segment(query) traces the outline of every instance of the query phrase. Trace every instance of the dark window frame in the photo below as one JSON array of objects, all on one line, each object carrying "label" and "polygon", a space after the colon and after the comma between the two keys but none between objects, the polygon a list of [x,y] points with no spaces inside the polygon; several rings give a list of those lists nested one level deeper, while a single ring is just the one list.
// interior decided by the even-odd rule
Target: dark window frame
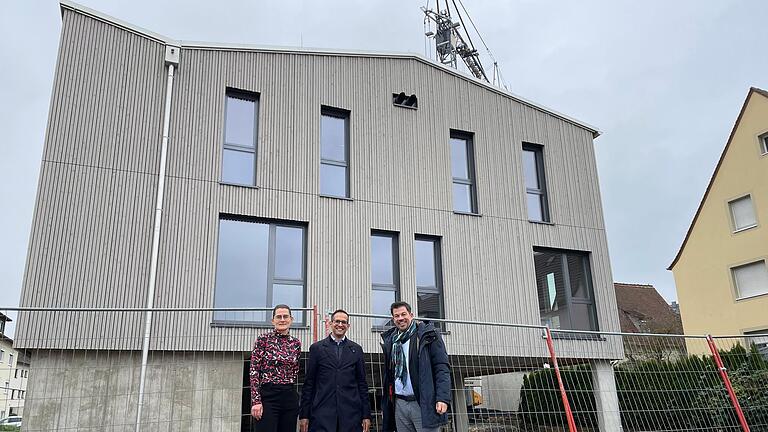
[{"label": "dark window frame", "polygon": [[[327,194],[320,191],[320,196],[335,198],[345,198],[349,199],[351,197],[350,174],[350,135],[351,111],[331,106],[321,105],[320,114],[321,123],[320,128],[320,166],[325,165],[345,168],[345,193],[343,196]],[[332,159],[326,159],[322,157],[322,117],[326,116],[343,119],[345,123],[344,131],[344,153],[345,161],[340,161]],[[320,180],[319,187],[321,187],[322,180]]]},{"label": "dark window frame", "polygon": [[[477,192],[477,183],[476,164],[475,151],[474,134],[470,132],[453,129],[451,129],[449,135],[449,145],[451,139],[462,140],[466,143],[465,147],[466,151],[467,170],[468,178],[455,177],[451,171],[452,182],[452,186],[456,184],[469,186],[470,190],[470,214],[479,214],[479,210]],[[464,210],[457,210],[454,202],[454,211],[460,213],[468,213]]]},{"label": "dark window frame", "polygon": [[[539,188],[528,188],[526,185],[526,207],[527,205],[527,194],[535,194],[539,196],[539,202],[541,207],[542,219],[540,220],[531,219],[529,209],[527,209],[527,215],[530,222],[540,222],[551,223],[551,219],[546,177],[544,158],[544,146],[537,144],[524,142],[522,146],[522,150],[532,152],[535,158],[536,171]],[[525,178],[523,183],[525,186]]]},{"label": "dark window frame", "polygon": [[[414,251],[415,249],[415,243],[419,241],[431,242],[433,246],[434,262],[435,286],[419,286],[417,280],[416,285],[417,300],[416,304],[417,314],[421,313],[418,306],[418,293],[434,294],[438,294],[439,298],[439,315],[438,319],[446,319],[445,308],[445,297],[443,277],[442,250],[442,238],[438,236],[415,234],[414,239]],[[441,322],[434,322],[435,326],[445,332],[445,323]],[[417,264],[414,260],[414,269]]]},{"label": "dark window frame", "polygon": [[[303,285],[302,302],[302,307],[306,307],[308,287],[307,288],[308,223],[267,218],[261,218],[221,213],[218,218],[219,222],[217,229],[217,247],[216,254],[217,258],[216,279],[218,278],[218,258],[221,245],[219,232],[222,220],[246,223],[269,224],[269,230],[267,261],[267,295],[265,308],[271,308],[274,297],[274,284],[291,285]],[[278,227],[302,228],[302,280],[275,277],[276,231]],[[271,320],[266,312],[267,318],[263,321],[247,320],[217,319],[212,312],[211,323],[218,327],[264,327],[271,326]],[[304,311],[294,312],[294,322],[300,327],[308,325],[308,321]],[[216,308],[217,286],[214,282],[214,292],[213,301]],[[296,318],[299,313],[301,319]]]},{"label": "dark window frame", "polygon": [[[589,319],[591,327],[588,331],[599,331],[600,327],[597,312],[596,297],[594,291],[594,285],[592,273],[591,253],[584,251],[569,250],[545,247],[533,246],[534,258],[534,273],[536,281],[537,297],[539,288],[538,276],[535,269],[535,253],[541,253],[560,254],[561,271],[563,272],[564,291],[565,301],[569,316],[569,328],[560,328],[563,330],[585,330],[583,329],[572,329],[571,305],[576,304],[580,304],[590,306],[589,311]],[[585,276],[587,295],[586,297],[573,297],[570,274],[567,257],[570,255],[581,257],[582,267],[582,271]],[[539,316],[542,317],[542,311],[540,303],[539,306]]]},{"label": "dark window frame", "polygon": [[[387,284],[375,283],[373,280],[373,275],[371,275],[371,292],[376,291],[386,291],[395,293],[395,302],[401,301],[401,280],[400,263],[399,240],[399,232],[380,230],[371,230],[371,238],[376,237],[387,237],[391,239],[392,245],[392,260],[393,284]],[[393,325],[391,320],[384,326],[374,324],[372,328],[387,328]],[[372,256],[371,258],[371,271],[373,266]]]},{"label": "dark window frame", "polygon": [[[252,187],[256,186],[256,173],[258,149],[259,116],[260,102],[260,93],[227,87],[225,93],[224,124],[222,142],[222,155],[220,169],[220,183],[229,185]],[[254,102],[253,147],[249,147],[238,144],[227,142],[226,130],[229,101],[230,98],[245,100]],[[224,176],[224,153],[226,150],[252,154],[253,156],[253,175],[251,183],[238,183],[223,180]]]}]

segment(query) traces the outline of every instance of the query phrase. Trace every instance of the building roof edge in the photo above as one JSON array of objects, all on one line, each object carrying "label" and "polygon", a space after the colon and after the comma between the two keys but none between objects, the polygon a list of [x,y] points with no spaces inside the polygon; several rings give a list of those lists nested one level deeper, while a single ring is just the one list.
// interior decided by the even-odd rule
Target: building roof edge
[{"label": "building roof edge", "polygon": [[69,0],[60,0],[60,8],[74,11],[157,42],[168,45],[178,46],[184,49],[196,49],[269,52],[317,55],[348,56],[412,59],[434,67],[516,101],[522,104],[565,121],[592,133],[593,139],[599,137],[602,133],[598,128],[511,92],[505,89],[499,88],[465,73],[441,64],[415,53],[383,52],[360,50],[338,50],[318,48],[306,48],[259,45],[188,41],[176,40],[132,24]]}]

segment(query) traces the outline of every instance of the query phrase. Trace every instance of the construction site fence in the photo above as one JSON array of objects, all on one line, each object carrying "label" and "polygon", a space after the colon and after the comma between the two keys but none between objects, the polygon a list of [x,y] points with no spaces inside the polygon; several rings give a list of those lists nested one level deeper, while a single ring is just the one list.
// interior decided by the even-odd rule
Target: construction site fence
[{"label": "construction site fence", "polygon": [[[533,324],[416,318],[434,326],[448,353],[452,395],[445,431],[534,431],[768,431],[768,334],[731,335],[679,335],[563,330]],[[0,360],[0,418],[16,414],[23,418],[22,431],[250,431],[254,422],[250,415],[249,363],[253,341],[270,330],[272,308],[0,308],[7,319]],[[393,327],[388,316],[350,312],[347,336],[363,347],[373,431],[382,431],[383,374],[391,366],[381,353],[384,333]],[[303,342],[296,391],[301,394],[310,345],[327,336],[332,327],[328,311],[313,307],[295,309],[291,334]]]}]

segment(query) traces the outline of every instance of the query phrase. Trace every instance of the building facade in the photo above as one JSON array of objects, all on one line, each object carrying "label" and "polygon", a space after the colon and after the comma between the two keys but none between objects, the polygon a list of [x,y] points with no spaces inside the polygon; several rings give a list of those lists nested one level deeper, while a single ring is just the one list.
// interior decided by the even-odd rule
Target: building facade
[{"label": "building facade", "polygon": [[[410,301],[419,316],[549,325],[554,328],[619,331],[593,147],[594,128],[416,55],[278,49],[175,41],[66,1],[62,6],[62,34],[21,305],[37,307],[141,308],[149,305],[150,280],[156,280],[152,304],[155,308],[270,307],[276,303],[386,315],[393,300]],[[130,383],[138,368],[144,319],[109,319],[48,311],[20,316],[17,343],[32,349],[67,349],[66,357],[53,350],[41,351],[33,365],[78,363],[87,367],[70,371],[92,381],[85,369],[117,363],[131,369],[114,383],[125,388],[125,398],[103,401],[102,408],[116,407],[121,415],[132,416]],[[257,329],[269,323],[265,312],[202,312],[179,320],[171,314],[154,314],[150,360],[155,384],[174,369],[170,358],[190,356],[189,376],[205,375],[204,364],[221,356],[238,362],[225,363],[223,388],[239,388],[243,361]],[[494,345],[494,334],[470,335],[455,326],[444,333],[452,355],[489,355],[538,358],[548,355],[538,332],[511,331],[510,337],[532,342],[504,348]],[[621,358],[621,343],[573,340],[562,343],[589,359]],[[373,334],[387,321],[365,317],[351,331],[352,338],[363,340],[366,352],[379,352]],[[298,312],[295,333],[309,347],[309,316]],[[240,426],[226,420],[229,407],[219,407],[216,427],[229,431]],[[153,229],[158,214],[161,221],[156,270],[153,275]],[[156,211],[158,190],[162,190],[162,212]],[[48,417],[38,419],[42,428],[55,423]],[[84,337],[97,326],[98,338]],[[226,396],[237,406],[238,392]],[[65,411],[53,402],[49,412]],[[579,350],[596,344],[604,348]]]},{"label": "building facade", "polygon": [[23,416],[30,362],[29,356],[24,351],[20,351],[14,348],[13,340],[9,338],[5,335],[5,323],[11,320],[4,314],[0,312],[0,419],[12,416]]},{"label": "building facade", "polygon": [[[711,334],[734,335],[768,333],[768,258],[768,229],[764,226],[768,218],[768,92],[753,87],[749,92],[713,175],[681,247],[669,269],[674,273],[683,325],[687,334]],[[760,343],[765,349],[768,339]]]}]

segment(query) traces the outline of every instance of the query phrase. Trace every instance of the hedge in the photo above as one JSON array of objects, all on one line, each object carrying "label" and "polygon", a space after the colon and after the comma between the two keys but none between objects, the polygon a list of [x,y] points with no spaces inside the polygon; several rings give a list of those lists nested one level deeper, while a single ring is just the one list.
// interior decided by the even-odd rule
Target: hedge
[{"label": "hedge", "polygon": [[[619,363],[614,368],[622,423],[625,431],[634,431],[711,429],[739,425],[725,388],[711,357],[690,355],[674,360],[638,360]],[[747,421],[753,430],[768,430],[768,361],[761,356],[753,345],[749,351],[738,344],[729,349],[719,351]],[[559,389],[552,369],[544,369],[526,375],[523,380],[519,416],[523,426],[561,426],[567,424]],[[588,428],[597,428],[597,418],[589,364],[563,367],[560,371],[577,425]]]}]

